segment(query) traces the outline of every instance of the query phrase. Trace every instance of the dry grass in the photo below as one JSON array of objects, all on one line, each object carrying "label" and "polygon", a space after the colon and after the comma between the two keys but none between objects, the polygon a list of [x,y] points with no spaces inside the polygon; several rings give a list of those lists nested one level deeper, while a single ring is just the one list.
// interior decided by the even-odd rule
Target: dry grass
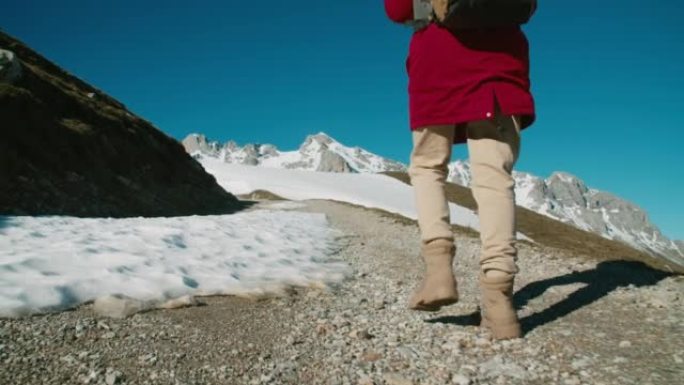
[{"label": "dry grass", "polygon": [[286,199],[278,195],[266,190],[256,190],[247,194],[243,194],[236,196],[240,199],[245,200],[286,200]]},{"label": "dry grass", "polygon": [[92,134],[95,132],[90,125],[81,121],[77,119],[62,119],[61,122],[62,126],[79,134]]}]

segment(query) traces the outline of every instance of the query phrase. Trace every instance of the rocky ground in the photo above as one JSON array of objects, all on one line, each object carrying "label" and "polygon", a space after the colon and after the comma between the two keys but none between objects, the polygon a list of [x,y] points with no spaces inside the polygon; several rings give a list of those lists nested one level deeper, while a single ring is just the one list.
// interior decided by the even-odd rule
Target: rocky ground
[{"label": "rocky ground", "polygon": [[89,304],[72,311],[13,320],[0,320],[0,384],[374,384],[677,384],[684,376],[684,276],[668,276],[635,263],[593,261],[590,256],[570,256],[561,251],[527,244],[520,244],[520,274],[516,283],[516,300],[526,334],[524,339],[498,342],[477,327],[478,300],[476,274],[479,240],[465,235],[458,237],[457,265],[461,302],[435,313],[409,312],[405,304],[423,269],[418,262],[418,230],[415,225],[375,211],[329,201],[309,201],[303,210],[326,213],[332,225],[345,233],[339,258],[350,263],[354,277],[329,290],[295,289],[288,296],[255,300],[231,297],[204,297],[205,306],[140,313],[122,320],[96,316]]}]

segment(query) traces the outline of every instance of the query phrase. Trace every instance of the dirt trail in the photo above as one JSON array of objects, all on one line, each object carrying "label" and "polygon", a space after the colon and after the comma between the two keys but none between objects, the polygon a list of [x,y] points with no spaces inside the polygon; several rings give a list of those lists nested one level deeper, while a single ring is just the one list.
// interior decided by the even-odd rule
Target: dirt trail
[{"label": "dirt trail", "polygon": [[342,249],[336,257],[350,264],[354,276],[329,291],[297,289],[286,297],[255,300],[226,297],[204,298],[207,306],[146,312],[120,321],[95,316],[89,304],[71,312],[15,320],[0,320],[0,383],[15,384],[310,384],[675,384],[684,377],[684,279],[625,262],[593,262],[569,256],[560,251],[521,244],[516,298],[526,335],[522,340],[495,342],[476,326],[478,301],[476,275],[479,241],[468,235],[457,236],[457,271],[462,301],[433,314],[408,311],[405,303],[421,272],[418,256],[418,228],[411,221],[397,220],[378,211],[330,201],[307,201],[305,211],[326,213],[332,226],[344,232]]}]

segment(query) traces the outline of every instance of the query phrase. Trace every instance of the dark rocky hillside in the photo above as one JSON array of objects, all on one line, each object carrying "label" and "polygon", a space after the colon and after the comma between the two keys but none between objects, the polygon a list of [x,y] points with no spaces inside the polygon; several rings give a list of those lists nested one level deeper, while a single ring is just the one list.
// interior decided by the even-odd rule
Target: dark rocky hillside
[{"label": "dark rocky hillside", "polygon": [[12,51],[21,64],[21,77],[10,81],[0,76],[0,215],[58,215],[127,217],[132,216],[166,216],[227,213],[238,210],[241,205],[237,198],[223,190],[203,168],[185,152],[181,144],[127,110],[124,105],[68,73],[12,37],[0,32],[0,50]]}]

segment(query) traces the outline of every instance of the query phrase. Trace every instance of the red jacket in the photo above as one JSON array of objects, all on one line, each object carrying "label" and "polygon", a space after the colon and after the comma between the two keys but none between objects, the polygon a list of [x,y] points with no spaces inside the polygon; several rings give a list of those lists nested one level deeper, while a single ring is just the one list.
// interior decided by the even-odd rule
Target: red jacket
[{"label": "red jacket", "polygon": [[[492,118],[494,113],[495,99],[499,103],[502,113],[508,115],[521,115],[523,128],[529,126],[535,119],[534,102],[530,91],[528,42],[520,27],[495,28],[461,31],[455,34],[432,23],[427,27],[414,33],[411,40],[406,64],[409,80],[408,90],[409,98],[410,126],[411,130],[433,125],[459,124],[470,121]],[[386,13],[391,20],[402,23],[413,19],[413,0],[384,0]],[[453,143],[466,143],[465,132],[457,132]]]}]

